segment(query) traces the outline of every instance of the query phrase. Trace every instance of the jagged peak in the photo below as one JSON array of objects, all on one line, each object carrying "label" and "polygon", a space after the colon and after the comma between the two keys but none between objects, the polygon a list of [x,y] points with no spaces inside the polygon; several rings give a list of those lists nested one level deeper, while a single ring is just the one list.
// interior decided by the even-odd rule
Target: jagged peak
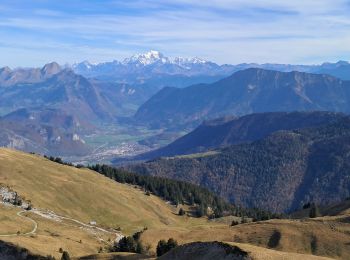
[{"label": "jagged peak", "polygon": [[151,50],[144,53],[135,54],[128,58],[126,58],[121,62],[117,60],[110,61],[98,63],[92,63],[86,60],[78,63],[74,63],[70,68],[77,69],[89,70],[96,66],[113,65],[129,65],[146,66],[151,65],[156,63],[163,64],[172,64],[185,67],[190,67],[187,65],[196,64],[205,64],[210,62],[206,60],[199,57],[193,57],[189,58],[185,57],[176,57],[172,58],[165,56],[162,52],[155,50]]},{"label": "jagged peak", "polygon": [[12,71],[8,66],[4,66],[6,67],[0,68],[0,73],[4,72],[7,73],[11,73]]},{"label": "jagged peak", "polygon": [[50,62],[52,63],[45,64],[43,68],[41,70],[42,74],[46,75],[44,76],[49,76],[59,73],[62,69],[60,65],[56,62]]},{"label": "jagged peak", "polygon": [[168,63],[170,62],[169,58],[165,56],[160,52],[159,51],[151,50],[151,51],[141,54],[137,54],[132,56],[129,58],[124,59],[123,64],[135,63],[139,63],[145,65],[149,65],[155,63],[155,62]]}]

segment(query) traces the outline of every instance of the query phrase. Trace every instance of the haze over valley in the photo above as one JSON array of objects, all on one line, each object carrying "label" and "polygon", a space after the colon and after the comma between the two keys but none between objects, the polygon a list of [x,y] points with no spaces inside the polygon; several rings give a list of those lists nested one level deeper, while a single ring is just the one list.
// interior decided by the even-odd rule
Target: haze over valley
[{"label": "haze over valley", "polygon": [[298,1],[184,1],[180,0],[118,1],[6,1],[0,3],[0,178],[0,259],[8,260],[131,259],[170,259],[296,260],[350,259],[350,81],[349,2],[344,0]]}]

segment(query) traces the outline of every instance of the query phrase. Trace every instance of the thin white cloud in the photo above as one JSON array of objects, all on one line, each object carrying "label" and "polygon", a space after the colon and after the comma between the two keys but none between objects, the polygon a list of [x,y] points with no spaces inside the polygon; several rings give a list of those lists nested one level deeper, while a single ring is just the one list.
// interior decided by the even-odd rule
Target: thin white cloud
[{"label": "thin white cloud", "polygon": [[[11,50],[18,63],[37,49],[48,50],[53,49],[57,52],[45,51],[41,57],[47,61],[65,58],[67,62],[88,59],[98,61],[124,58],[128,54],[147,49],[158,49],[170,55],[201,56],[222,63],[259,62],[276,62],[307,63],[320,62],[324,60],[349,59],[350,45],[350,31],[349,2],[342,0],[315,0],[293,1],[263,0],[258,1],[246,0],[229,1],[225,0],[212,1],[208,0],[170,0],[165,2],[160,0],[151,0],[147,1],[109,1],[107,5],[117,9],[104,12],[73,13],[60,10],[52,10],[46,7],[35,7],[32,12],[5,16],[0,20],[0,38],[7,43],[7,51]],[[2,55],[2,66],[9,62],[8,55]],[[119,12],[121,8],[127,8],[126,12]],[[17,53],[29,53],[20,57]],[[15,44],[19,41],[25,44]]]}]

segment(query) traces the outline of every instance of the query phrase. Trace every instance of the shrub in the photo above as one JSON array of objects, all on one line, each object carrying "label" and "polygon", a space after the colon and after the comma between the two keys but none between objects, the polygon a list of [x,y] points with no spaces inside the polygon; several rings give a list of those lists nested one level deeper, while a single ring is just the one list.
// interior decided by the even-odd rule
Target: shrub
[{"label": "shrub", "polygon": [[310,207],[309,216],[311,218],[315,218],[320,216],[321,215],[319,211],[319,209],[317,205],[313,204],[311,208]]},{"label": "shrub", "polygon": [[182,208],[181,207],[178,214],[181,216],[185,215],[186,213],[184,209]]},{"label": "shrub", "polygon": [[156,252],[157,250],[157,256],[159,256],[163,255],[172,249],[178,246],[178,245],[177,241],[172,238],[171,237],[168,241],[162,240],[159,241],[157,247]]},{"label": "shrub", "polygon": [[233,220],[232,219],[231,226],[235,226],[241,223],[237,222],[239,221]]},{"label": "shrub", "polygon": [[63,253],[61,259],[62,260],[70,260],[71,259],[68,252],[67,251],[63,251]]}]

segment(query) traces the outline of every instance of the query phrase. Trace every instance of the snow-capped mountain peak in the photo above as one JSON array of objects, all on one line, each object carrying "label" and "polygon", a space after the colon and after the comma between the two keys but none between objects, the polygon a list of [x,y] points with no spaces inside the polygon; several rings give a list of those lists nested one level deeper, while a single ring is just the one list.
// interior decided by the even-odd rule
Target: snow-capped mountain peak
[{"label": "snow-capped mountain peak", "polygon": [[77,73],[89,77],[98,77],[102,75],[110,75],[123,77],[126,75],[139,73],[143,75],[155,73],[160,74],[211,74],[215,70],[220,69],[220,66],[216,64],[197,57],[191,58],[178,57],[170,58],[158,51],[152,50],[145,53],[137,54],[125,59],[121,62],[116,60],[94,64],[87,61],[74,64],[70,67]]},{"label": "snow-capped mountain peak", "polygon": [[175,57],[172,62],[172,63],[182,66],[180,65],[197,64],[203,64],[209,62],[205,60],[197,57],[192,58],[176,57]]},{"label": "snow-capped mountain peak", "polygon": [[170,62],[169,58],[164,56],[163,54],[158,51],[151,50],[151,51],[141,54],[134,55],[130,58],[125,59],[123,62],[123,64],[137,63],[147,66],[145,65],[150,65],[157,62],[164,63],[168,63]]},{"label": "snow-capped mountain peak", "polygon": [[92,67],[96,65],[97,64],[94,64],[90,62],[87,60],[84,61],[79,63],[75,63],[72,65],[72,69],[84,69],[88,70],[92,68]]}]

